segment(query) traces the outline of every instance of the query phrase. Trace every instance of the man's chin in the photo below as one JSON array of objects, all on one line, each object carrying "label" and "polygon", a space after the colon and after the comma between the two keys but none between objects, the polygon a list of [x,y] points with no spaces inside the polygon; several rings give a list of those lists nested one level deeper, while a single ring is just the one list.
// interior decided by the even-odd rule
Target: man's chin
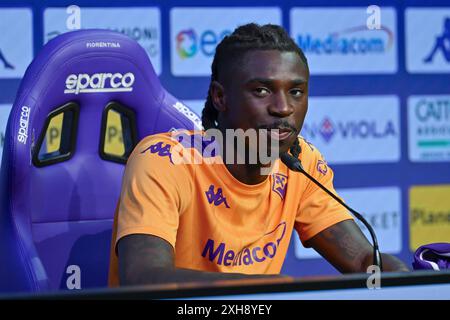
[{"label": "man's chin", "polygon": [[279,146],[279,152],[280,154],[289,151],[290,148],[295,144],[296,140],[297,139],[298,139],[297,135],[291,135],[293,136],[289,138],[291,139],[285,139],[287,140],[280,141]]},{"label": "man's chin", "polygon": [[[281,154],[289,151],[290,147],[293,144],[280,144],[278,148],[279,149],[272,149],[270,155],[270,156],[276,158],[280,158]],[[271,156],[273,155],[275,155],[275,156]]]}]

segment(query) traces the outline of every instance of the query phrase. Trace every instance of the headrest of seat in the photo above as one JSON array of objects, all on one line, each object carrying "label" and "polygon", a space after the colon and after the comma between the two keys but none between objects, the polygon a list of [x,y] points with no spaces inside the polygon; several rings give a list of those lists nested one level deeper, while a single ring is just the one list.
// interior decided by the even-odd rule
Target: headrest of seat
[{"label": "headrest of seat", "polygon": [[20,155],[16,159],[21,158],[25,163],[29,163],[30,146],[32,147],[42,130],[47,116],[50,112],[70,101],[75,102],[83,109],[102,111],[109,102],[115,101],[129,107],[135,112],[139,139],[148,134],[169,130],[172,126],[176,128],[199,129],[201,126],[199,118],[163,88],[144,49],[134,40],[118,32],[92,29],[93,30],[79,30],[60,35],[47,43],[26,71],[9,119],[8,130],[15,140],[4,145],[16,145],[16,150]]},{"label": "headrest of seat", "polygon": [[47,114],[50,109],[61,102],[70,99],[82,102],[92,97],[92,93],[108,95],[110,100],[116,98],[135,106],[139,105],[135,100],[151,95],[153,100],[160,101],[163,97],[164,91],[145,51],[137,42],[120,33],[106,30],[79,30],[60,35],[48,43],[30,65],[24,78],[18,95],[32,98],[35,102],[45,100],[45,105],[40,105],[40,114]]}]

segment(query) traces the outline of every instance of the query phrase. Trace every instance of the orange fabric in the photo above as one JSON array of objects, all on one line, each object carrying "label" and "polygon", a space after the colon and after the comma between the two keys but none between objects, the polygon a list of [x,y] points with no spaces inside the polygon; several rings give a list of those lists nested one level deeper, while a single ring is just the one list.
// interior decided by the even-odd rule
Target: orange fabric
[{"label": "orange fabric", "polygon": [[[292,231],[296,228],[302,243],[326,228],[344,220],[353,218],[340,205],[301,174],[293,172],[278,160],[275,168],[265,181],[257,185],[246,185],[235,179],[223,164],[208,164],[194,148],[180,150],[180,145],[167,134],[150,135],[140,142],[129,158],[124,175],[121,194],[115,213],[110,269],[110,286],[118,286],[118,262],[115,248],[119,239],[130,234],[146,234],[158,236],[168,241],[175,249],[175,263],[177,267],[208,271],[245,273],[250,274],[276,274],[280,272],[289,244]],[[320,153],[300,137],[302,151],[300,158],[305,169],[334,192],[332,170],[327,166]],[[178,164],[176,155],[197,155],[203,162],[199,164]],[[200,136],[202,132],[189,132],[190,135]]]}]

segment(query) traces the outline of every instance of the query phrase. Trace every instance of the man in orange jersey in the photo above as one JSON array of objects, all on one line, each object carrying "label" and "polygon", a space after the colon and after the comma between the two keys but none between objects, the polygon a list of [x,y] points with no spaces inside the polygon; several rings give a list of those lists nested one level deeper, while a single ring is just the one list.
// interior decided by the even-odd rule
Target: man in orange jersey
[{"label": "man in orange jersey", "polygon": [[[237,161],[208,161],[226,159],[235,146],[228,141],[223,143],[219,153],[203,153],[214,140],[208,140],[203,131],[183,133],[183,141],[201,139],[197,147],[186,145],[180,150],[180,139],[174,139],[170,133],[148,136],[139,143],[128,160],[119,203],[116,212],[111,255],[110,286],[122,285],[213,280],[279,276],[293,229],[297,231],[303,244],[316,250],[341,272],[365,272],[373,262],[373,248],[345,209],[301,174],[289,170],[277,157],[283,152],[289,152],[301,161],[306,171],[335,193],[333,186],[333,173],[315,147],[298,136],[307,112],[309,70],[305,56],[283,28],[272,25],[247,24],[238,28],[218,45],[212,66],[211,83],[202,116],[203,128],[208,131],[213,129],[226,135],[227,130],[267,130],[268,140],[277,142],[276,159],[269,174],[262,174],[263,162],[249,163],[248,153],[262,147],[247,143],[243,155],[244,163]],[[409,270],[401,261],[392,256],[382,254],[385,271]],[[202,161],[178,162],[181,154],[195,153]]]}]

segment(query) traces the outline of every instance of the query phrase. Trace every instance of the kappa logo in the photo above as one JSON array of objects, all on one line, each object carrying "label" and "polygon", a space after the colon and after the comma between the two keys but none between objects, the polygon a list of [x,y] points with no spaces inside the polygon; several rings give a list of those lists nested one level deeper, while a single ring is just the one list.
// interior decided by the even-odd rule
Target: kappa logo
[{"label": "kappa logo", "polygon": [[148,147],[142,151],[141,150],[141,154],[143,154],[148,151],[153,154],[156,153],[158,156],[163,157],[169,157],[171,163],[173,164],[171,150],[170,151],[171,145],[169,144],[164,144],[163,142],[159,142],[154,144],[153,144]]},{"label": "kappa logo", "polygon": [[9,69],[14,70],[15,68],[6,58],[2,52],[1,48],[0,50],[0,61],[2,62],[5,69]]},{"label": "kappa logo", "polygon": [[225,204],[226,208],[230,208],[225,197],[224,197],[222,192],[222,188],[218,187],[217,192],[214,191],[214,185],[210,185],[209,190],[205,192],[207,199],[209,203],[210,204],[214,203],[215,206],[219,206],[223,203]]},{"label": "kappa logo", "polygon": [[450,17],[446,17],[444,21],[442,34],[436,37],[436,40],[434,45],[430,53],[423,59],[424,63],[428,64],[432,62],[434,58],[435,55],[440,51],[447,62],[450,62]]},{"label": "kappa logo", "polygon": [[272,190],[280,196],[282,200],[284,199],[286,191],[287,185],[287,176],[279,173],[275,173],[274,175],[273,173],[273,179]]}]

